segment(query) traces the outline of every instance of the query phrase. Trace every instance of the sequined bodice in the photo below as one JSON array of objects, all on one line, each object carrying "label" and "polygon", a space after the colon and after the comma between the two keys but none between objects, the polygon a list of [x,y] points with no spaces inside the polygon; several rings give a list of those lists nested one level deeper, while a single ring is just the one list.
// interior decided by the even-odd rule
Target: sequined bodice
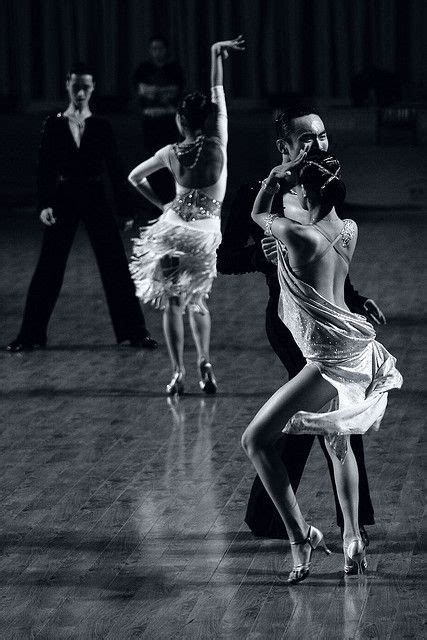
[{"label": "sequined bodice", "polygon": [[202,220],[208,218],[216,218],[220,217],[221,209],[221,202],[210,197],[200,189],[193,189],[177,195],[169,207],[184,220],[187,222],[190,221]]}]

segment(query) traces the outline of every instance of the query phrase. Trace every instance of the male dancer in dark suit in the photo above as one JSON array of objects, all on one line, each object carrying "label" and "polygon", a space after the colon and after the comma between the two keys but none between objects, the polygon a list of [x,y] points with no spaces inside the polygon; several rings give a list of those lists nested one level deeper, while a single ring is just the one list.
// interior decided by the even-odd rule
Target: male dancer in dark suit
[{"label": "male dancer in dark suit", "polygon": [[[250,213],[261,183],[255,181],[240,189],[231,207],[230,214],[223,230],[223,239],[218,251],[217,268],[223,274],[235,274],[259,271],[265,274],[269,291],[269,296],[266,311],[266,331],[269,342],[287,370],[290,380],[305,366],[305,360],[290,332],[278,317],[278,307],[280,288],[277,276],[277,269],[273,263],[275,252],[275,242],[264,238],[261,228],[252,221]],[[296,108],[283,111],[278,120],[278,135],[277,146],[285,162],[289,160],[289,152],[298,153],[300,149],[328,149],[328,142],[323,122],[311,109]],[[280,517],[257,475],[251,489],[245,520],[254,535],[277,538],[287,538],[286,530]],[[293,489],[297,489],[314,440],[314,435],[284,435],[281,455],[288,472]],[[351,436],[351,443],[358,464],[359,474],[359,519],[363,540],[369,541],[363,525],[375,523],[364,459],[364,453],[362,436]],[[359,295],[347,277],[345,284],[345,294],[346,302],[351,311],[365,315],[372,322],[380,324],[385,322],[384,316],[374,301]],[[304,212],[290,189],[286,185],[273,203],[273,211],[282,212],[285,205],[285,215],[303,222]],[[343,529],[343,519],[337,495],[332,464],[325,447],[323,437],[318,438],[327,461],[335,498],[338,526]],[[249,237],[254,242],[248,245]]]},{"label": "male dancer in dark suit", "polygon": [[129,195],[126,175],[121,164],[111,126],[106,119],[91,115],[89,102],[94,89],[93,72],[81,62],[71,69],[66,84],[70,102],[66,111],[47,118],[44,124],[39,152],[38,177],[38,211],[45,227],[40,257],[28,292],[22,325],[17,338],[8,345],[9,352],[26,351],[45,346],[47,341],[47,326],[61,289],[67,260],[79,222],[84,222],[98,264],[116,337],[118,343],[129,342],[130,346],[152,349],[157,347],[156,341],[150,337],[132,282],[122,241],[107,199],[102,176],[107,171],[112,185],[118,213],[129,218]]}]

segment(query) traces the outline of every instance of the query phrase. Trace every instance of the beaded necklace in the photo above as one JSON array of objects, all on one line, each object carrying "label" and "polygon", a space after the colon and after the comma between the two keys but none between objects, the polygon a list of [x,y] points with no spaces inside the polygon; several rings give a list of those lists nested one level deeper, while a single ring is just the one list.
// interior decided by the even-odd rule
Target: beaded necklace
[{"label": "beaded necklace", "polygon": [[[205,139],[205,135],[201,134],[196,138],[194,142],[179,145],[177,144],[173,145],[174,151],[179,162],[188,169],[193,169],[198,162],[204,143]],[[196,149],[196,153],[194,161],[189,165],[182,163],[180,159],[181,157],[189,154],[194,152]]]}]

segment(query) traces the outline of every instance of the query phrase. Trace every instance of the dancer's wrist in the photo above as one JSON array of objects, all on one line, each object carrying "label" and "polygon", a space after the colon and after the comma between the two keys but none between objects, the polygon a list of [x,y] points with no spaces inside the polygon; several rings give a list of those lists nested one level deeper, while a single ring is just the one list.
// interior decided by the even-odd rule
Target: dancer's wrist
[{"label": "dancer's wrist", "polygon": [[271,195],[276,195],[280,189],[280,185],[276,178],[273,176],[269,175],[266,179],[262,180],[261,185],[262,183],[261,189],[265,192]]}]

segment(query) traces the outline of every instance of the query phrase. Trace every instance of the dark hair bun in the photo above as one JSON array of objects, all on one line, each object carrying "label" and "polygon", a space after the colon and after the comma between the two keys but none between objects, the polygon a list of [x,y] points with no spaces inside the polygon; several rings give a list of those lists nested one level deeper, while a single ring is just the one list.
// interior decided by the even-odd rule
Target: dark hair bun
[{"label": "dark hair bun", "polygon": [[345,185],[341,179],[341,169],[339,161],[331,155],[325,152],[318,151],[309,154],[300,171],[300,181],[312,195],[319,200],[321,204],[327,204],[333,206],[339,206],[344,202],[346,194],[346,189]]},{"label": "dark hair bun", "polygon": [[178,113],[183,116],[184,116],[189,126],[194,129],[201,128],[212,111],[212,103],[203,93],[197,92],[186,94],[178,108]]}]

